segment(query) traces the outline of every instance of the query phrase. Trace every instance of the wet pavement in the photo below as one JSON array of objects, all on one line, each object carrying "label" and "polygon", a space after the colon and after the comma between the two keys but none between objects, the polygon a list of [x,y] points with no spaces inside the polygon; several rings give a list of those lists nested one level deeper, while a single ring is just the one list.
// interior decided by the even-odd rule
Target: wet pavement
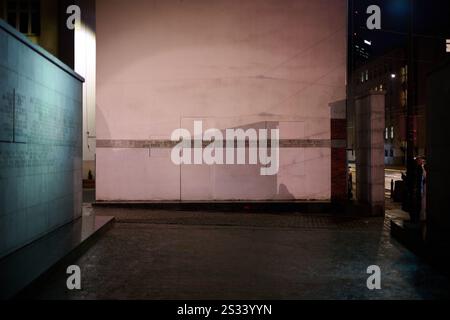
[{"label": "wet pavement", "polygon": [[[98,215],[112,215],[116,217],[116,224],[79,258],[72,263],[81,267],[82,291],[67,291],[65,270],[61,268],[49,275],[46,280],[28,293],[28,298],[51,299],[430,299],[449,298],[449,280],[416,257],[390,237],[387,222],[380,218],[355,218],[319,215],[289,214],[256,214],[189,212],[174,212],[104,208],[93,209],[88,206],[85,210],[93,210]],[[381,269],[381,290],[371,291],[365,286],[369,275],[365,272],[370,265],[378,265]]]},{"label": "wet pavement", "polygon": [[[394,182],[398,181],[402,181],[402,174],[406,174],[406,168],[385,168],[385,192],[386,198],[391,198],[391,183]],[[353,194],[356,195],[356,168],[354,164],[349,165],[353,178]]]}]

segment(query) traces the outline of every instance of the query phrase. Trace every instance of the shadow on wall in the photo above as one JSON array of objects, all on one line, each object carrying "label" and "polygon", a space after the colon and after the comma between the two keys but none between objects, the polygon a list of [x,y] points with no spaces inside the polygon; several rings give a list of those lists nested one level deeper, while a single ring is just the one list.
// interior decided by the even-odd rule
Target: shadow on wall
[{"label": "shadow on wall", "polygon": [[276,197],[276,199],[289,200],[295,200],[295,196],[289,192],[289,190],[285,184],[281,184],[278,189],[278,193]]},{"label": "shadow on wall", "polygon": [[[100,137],[104,139],[111,139],[111,133],[108,124],[109,123],[105,117],[102,109],[96,104],[96,118],[95,116],[96,133],[97,139]],[[100,182],[98,177],[102,178],[103,174],[102,167],[99,167],[98,156],[102,149],[96,146],[95,158],[95,173],[96,185],[94,199],[92,199],[92,194],[90,199],[95,201],[100,200],[98,196],[98,187],[97,187]],[[101,127],[98,125],[101,124]],[[96,144],[97,146],[97,140]]]},{"label": "shadow on wall", "polygon": [[[269,141],[267,150],[272,162],[267,165],[262,165],[258,150],[256,151],[258,154],[257,164],[250,164],[249,136],[246,136],[245,157],[245,164],[237,165],[213,165],[209,167],[205,166],[182,165],[181,172],[181,191],[180,200],[204,199],[207,194],[207,199],[215,201],[220,200],[246,200],[250,199],[257,200],[292,200],[296,197],[289,191],[288,186],[280,181],[279,173],[272,175],[262,175],[261,169],[265,167],[275,166],[273,162],[274,160]],[[271,130],[280,128],[280,122],[276,121],[261,121],[248,124],[231,127],[227,127],[223,122],[227,122],[229,120],[205,118],[204,119],[194,118],[185,118],[184,124],[187,128],[195,121],[201,120],[205,123],[209,124],[208,127],[224,127],[227,129],[220,129],[221,136],[226,140],[227,135],[225,130],[229,129],[235,132],[239,129],[245,132],[250,129],[256,130],[257,139],[260,139],[259,132],[262,129],[267,130],[267,137],[270,141]],[[278,148],[278,163],[276,166],[280,169],[280,159],[281,155],[280,148]],[[297,165],[302,162],[302,159],[295,159],[292,165]],[[236,160],[237,152],[237,148],[234,152]],[[217,125],[216,121],[222,123],[221,125]],[[228,145],[225,140],[223,146]],[[233,145],[237,146],[236,139]],[[204,145],[208,143],[208,141],[204,141]],[[197,178],[200,174],[203,178]],[[202,187],[198,185],[203,183]]]},{"label": "shadow on wall", "polygon": [[[247,139],[245,150],[245,165],[190,165],[172,166],[170,157],[171,149],[167,146],[146,151],[145,143],[134,146],[119,148],[107,148],[98,146],[97,155],[100,159],[101,167],[97,166],[97,196],[97,200],[106,200],[103,195],[110,192],[114,184],[115,194],[111,200],[158,200],[158,192],[162,195],[159,183],[173,183],[171,200],[242,200],[246,199],[285,200],[294,200],[295,196],[289,190],[288,185],[279,179],[279,174],[271,175],[261,175],[262,164],[249,164],[250,152]],[[279,129],[279,122],[273,121],[262,121],[256,123],[228,128],[234,130],[241,129],[245,132],[249,129],[268,129],[268,135],[270,139],[271,129]],[[98,128],[101,139],[111,139],[109,130],[102,111],[98,108],[97,119],[104,127]],[[305,160],[295,159],[292,165],[297,165]],[[188,127],[191,123],[191,118],[189,121],[180,125]],[[226,138],[226,129],[221,129],[221,134]],[[156,196],[146,199],[146,195],[151,195],[157,192]],[[148,154],[149,159],[142,159],[144,154]],[[267,151],[271,155],[270,142]],[[209,141],[204,141],[203,148],[207,145]],[[193,163],[193,153],[191,153],[191,163]],[[170,200],[163,197],[159,200]],[[123,195],[123,188],[127,189]],[[132,150],[140,147],[141,150]],[[124,198],[115,199],[119,196]],[[235,159],[237,151],[235,149]]]}]

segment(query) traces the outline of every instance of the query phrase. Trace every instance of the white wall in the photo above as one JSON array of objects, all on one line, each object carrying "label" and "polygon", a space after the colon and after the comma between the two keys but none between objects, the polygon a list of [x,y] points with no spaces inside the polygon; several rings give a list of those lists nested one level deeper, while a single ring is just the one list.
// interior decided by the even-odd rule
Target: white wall
[{"label": "white wall", "polygon": [[300,148],[283,148],[280,152],[280,170],[277,176],[259,176],[259,166],[175,166],[170,159],[170,149],[158,149],[97,147],[97,200],[162,200],[309,199],[325,200],[330,198],[330,148],[326,143],[330,138],[330,117],[329,102],[345,99],[346,59],[346,0],[287,0],[217,1],[97,0],[97,112],[96,119],[97,141],[127,140],[130,147],[137,140],[167,140],[175,128],[192,128],[193,120],[204,119],[204,127],[214,127],[220,129],[254,126],[279,126],[281,139],[318,140],[318,147]]},{"label": "white wall", "polygon": [[95,0],[79,0],[78,4],[81,9],[81,22],[76,24],[74,35],[75,47],[74,58],[74,68],[77,73],[84,77],[85,81],[83,85],[83,178],[87,180],[89,169],[95,176],[95,159],[96,137],[96,123],[95,119],[96,103],[96,46],[95,23]]}]

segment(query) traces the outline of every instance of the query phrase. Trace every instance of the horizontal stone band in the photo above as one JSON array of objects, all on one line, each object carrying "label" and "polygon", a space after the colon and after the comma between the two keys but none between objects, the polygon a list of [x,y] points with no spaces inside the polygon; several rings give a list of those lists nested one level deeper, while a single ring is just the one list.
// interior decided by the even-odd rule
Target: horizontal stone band
[{"label": "horizontal stone band", "polygon": [[[145,149],[158,148],[162,149],[175,147],[180,141],[162,140],[105,140],[99,139],[96,143],[96,148],[106,148],[129,149],[137,148],[140,149]],[[346,141],[344,140],[309,139],[281,139],[279,142],[279,148],[346,148]],[[211,141],[202,141],[202,148],[203,148],[211,144]],[[191,140],[191,147],[195,149],[195,141]],[[245,142],[245,147],[248,148],[250,143],[247,139]],[[223,147],[227,147],[227,141],[223,139]],[[234,147],[238,148],[238,141],[234,140]],[[271,147],[271,140],[267,140],[267,147]]]}]

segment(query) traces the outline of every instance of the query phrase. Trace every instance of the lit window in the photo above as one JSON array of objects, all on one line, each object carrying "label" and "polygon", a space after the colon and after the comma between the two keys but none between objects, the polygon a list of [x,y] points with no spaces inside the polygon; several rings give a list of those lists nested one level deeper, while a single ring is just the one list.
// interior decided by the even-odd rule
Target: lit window
[{"label": "lit window", "polygon": [[388,128],[385,128],[385,139],[388,140],[389,138],[389,132]]},{"label": "lit window", "polygon": [[29,36],[38,36],[40,33],[40,0],[7,0],[6,3],[6,19],[9,24],[18,30],[22,33]]},{"label": "lit window", "polygon": [[403,67],[401,69],[401,78],[403,83],[406,83],[407,81],[407,66]]},{"label": "lit window", "polygon": [[390,138],[393,139],[394,139],[394,129],[393,125],[390,129]]},{"label": "lit window", "polygon": [[400,92],[400,96],[401,104],[402,107],[406,107],[407,103],[407,92],[408,91],[404,90]]}]

